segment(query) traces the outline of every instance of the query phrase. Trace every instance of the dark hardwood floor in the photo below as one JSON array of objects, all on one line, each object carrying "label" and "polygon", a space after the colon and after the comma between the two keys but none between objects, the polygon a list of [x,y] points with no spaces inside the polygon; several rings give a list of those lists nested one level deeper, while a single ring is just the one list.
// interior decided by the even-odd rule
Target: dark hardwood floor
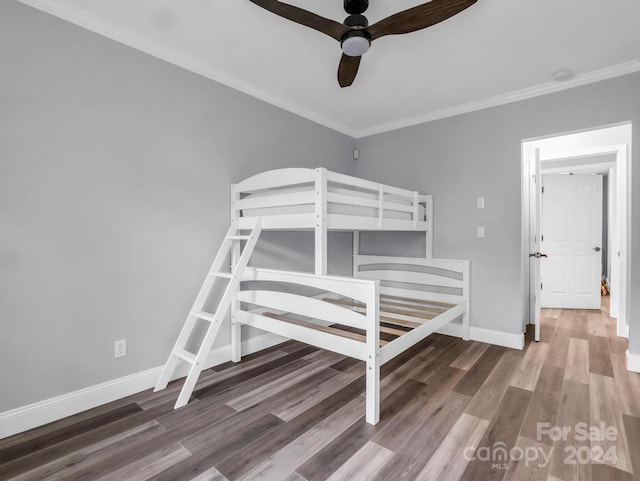
[{"label": "dark hardwood floor", "polygon": [[188,407],[172,410],[179,386],[174,383],[161,393],[144,392],[0,441],[0,479],[27,480],[49,479],[74,480],[226,480],[253,479],[282,481],[359,480],[468,480],[610,481],[640,479],[640,375],[625,371],[625,340],[615,337],[615,323],[607,314],[606,302],[602,311],[544,310],[541,343],[532,342],[528,333],[525,351],[517,351],[435,334],[383,367],[381,423],[373,427],[364,422],[364,366],[359,362],[291,341],[244,358],[240,364],[228,363],[204,372]]}]

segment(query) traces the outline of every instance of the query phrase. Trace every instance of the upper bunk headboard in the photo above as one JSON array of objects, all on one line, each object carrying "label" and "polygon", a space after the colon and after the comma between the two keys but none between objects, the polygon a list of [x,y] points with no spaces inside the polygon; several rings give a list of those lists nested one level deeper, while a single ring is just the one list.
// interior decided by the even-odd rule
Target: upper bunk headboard
[{"label": "upper bunk headboard", "polygon": [[259,173],[232,186],[231,215],[243,227],[243,219],[260,216],[264,229],[284,229],[325,228],[331,230],[358,230],[431,231],[433,218],[433,200],[432,196],[329,171],[325,169],[286,168]]}]

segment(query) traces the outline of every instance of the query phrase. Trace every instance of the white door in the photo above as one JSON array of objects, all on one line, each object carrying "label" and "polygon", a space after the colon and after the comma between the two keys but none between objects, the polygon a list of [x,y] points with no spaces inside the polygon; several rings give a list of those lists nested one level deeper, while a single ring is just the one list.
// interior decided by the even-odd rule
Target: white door
[{"label": "white door", "polygon": [[600,287],[602,264],[601,245],[602,241],[603,177],[599,175],[543,175],[541,249],[548,256],[541,259],[541,282],[542,286],[541,299],[542,307],[557,308],[600,309],[601,302]]}]

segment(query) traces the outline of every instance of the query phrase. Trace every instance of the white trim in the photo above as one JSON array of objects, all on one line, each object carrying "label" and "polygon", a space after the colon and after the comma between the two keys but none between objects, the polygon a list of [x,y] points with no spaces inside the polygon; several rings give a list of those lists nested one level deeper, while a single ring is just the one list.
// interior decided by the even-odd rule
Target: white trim
[{"label": "white trim", "polygon": [[65,3],[61,0],[18,0],[18,1],[116,41],[198,74],[307,119],[356,139],[480,110],[515,102],[633,73],[640,71],[640,61],[635,60],[578,75],[574,79],[564,82],[551,82],[480,100],[400,120],[382,124],[359,130],[350,127],[303,106],[267,92],[255,85],[243,81],[190,56],[92,14],[77,7]]},{"label": "white trim", "polygon": [[616,333],[618,337],[628,338],[629,336],[629,325],[621,321],[618,317],[617,320],[616,324],[617,328]]},{"label": "white trim", "polygon": [[[28,430],[78,413],[151,388],[155,385],[163,366],[153,368],[52,398],[0,413],[0,439],[8,437]],[[265,333],[243,341],[242,352],[246,355],[262,350],[287,340],[271,333]],[[231,346],[224,346],[210,351],[204,370],[231,360]],[[186,365],[183,370],[177,369],[174,379],[185,376],[187,372]]]},{"label": "white trim", "polygon": [[640,60],[631,61],[582,74],[569,81],[563,82],[550,82],[481,100],[420,115],[356,131],[356,138],[361,138],[433,121],[507,104],[569,89],[633,73],[640,71]]},{"label": "white trim", "polygon": [[[470,339],[474,341],[486,343],[513,349],[522,350],[525,344],[524,334],[516,334],[482,328],[471,326],[470,331]],[[463,329],[460,323],[452,322],[435,332],[447,335],[462,338]]]},{"label": "white trim", "polygon": [[640,355],[636,354],[631,354],[629,350],[626,351],[627,365],[627,369],[628,371],[640,373]]},{"label": "white trim", "polygon": [[121,26],[99,17],[77,7],[67,4],[60,0],[17,0],[20,2],[40,10],[133,48],[227,86],[321,125],[354,138],[358,135],[356,131],[336,121],[294,102],[267,92],[257,86],[239,79],[208,64]]}]

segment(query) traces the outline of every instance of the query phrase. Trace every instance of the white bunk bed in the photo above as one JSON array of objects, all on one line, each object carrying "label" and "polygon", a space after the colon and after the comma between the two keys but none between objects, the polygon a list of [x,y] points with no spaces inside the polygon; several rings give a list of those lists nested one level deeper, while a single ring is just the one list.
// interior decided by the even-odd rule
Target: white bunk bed
[{"label": "white bunk bed", "polygon": [[432,257],[433,249],[432,221],[433,215],[433,201],[432,196],[369,181],[323,169],[288,168],[269,171],[258,174],[232,186],[231,191],[231,220],[237,222],[239,229],[250,229],[258,216],[264,230],[284,230],[311,229],[315,231],[315,274],[326,274],[327,252],[327,230],[358,231],[422,231],[426,233],[426,257]]},{"label": "white bunk bed", "polygon": [[[380,366],[454,320],[462,319],[461,332],[464,339],[469,340],[470,261],[433,259],[433,200],[431,196],[320,169],[304,169],[293,168],[263,172],[231,186],[231,226],[156,386],[156,390],[164,389],[180,360],[192,365],[175,407],[186,404],[225,315],[231,310],[231,344],[232,360],[239,361],[241,357],[241,325],[247,325],[361,360],[366,362],[366,422],[376,424],[379,420],[380,388]],[[315,274],[245,267],[262,230],[313,230],[315,234]],[[372,256],[359,254],[359,231],[417,231],[425,233],[426,258]],[[327,275],[327,230],[353,231],[354,235],[353,278]],[[216,275],[231,279],[214,315],[202,311]],[[190,353],[185,347],[198,318],[211,324],[197,354]],[[228,252],[231,257],[231,272],[219,272]]]},{"label": "white bunk bed", "polygon": [[[242,276],[243,288],[237,294],[237,304],[231,307],[234,330],[232,351],[238,352],[240,344],[240,326],[244,324],[365,361],[367,382],[366,421],[375,425],[379,419],[380,366],[450,322],[462,318],[462,338],[469,340],[470,261],[433,259],[433,200],[431,196],[321,169],[282,169],[259,174],[232,186],[232,221],[236,221],[240,229],[247,228],[259,217],[265,230],[313,229],[315,233],[315,275],[264,269],[247,268]],[[425,231],[426,258],[367,256],[359,255],[359,231]],[[347,278],[327,275],[327,230],[354,231],[354,278]],[[292,292],[292,286],[317,289],[313,296]],[[253,289],[247,281],[260,281],[259,288]]]}]

